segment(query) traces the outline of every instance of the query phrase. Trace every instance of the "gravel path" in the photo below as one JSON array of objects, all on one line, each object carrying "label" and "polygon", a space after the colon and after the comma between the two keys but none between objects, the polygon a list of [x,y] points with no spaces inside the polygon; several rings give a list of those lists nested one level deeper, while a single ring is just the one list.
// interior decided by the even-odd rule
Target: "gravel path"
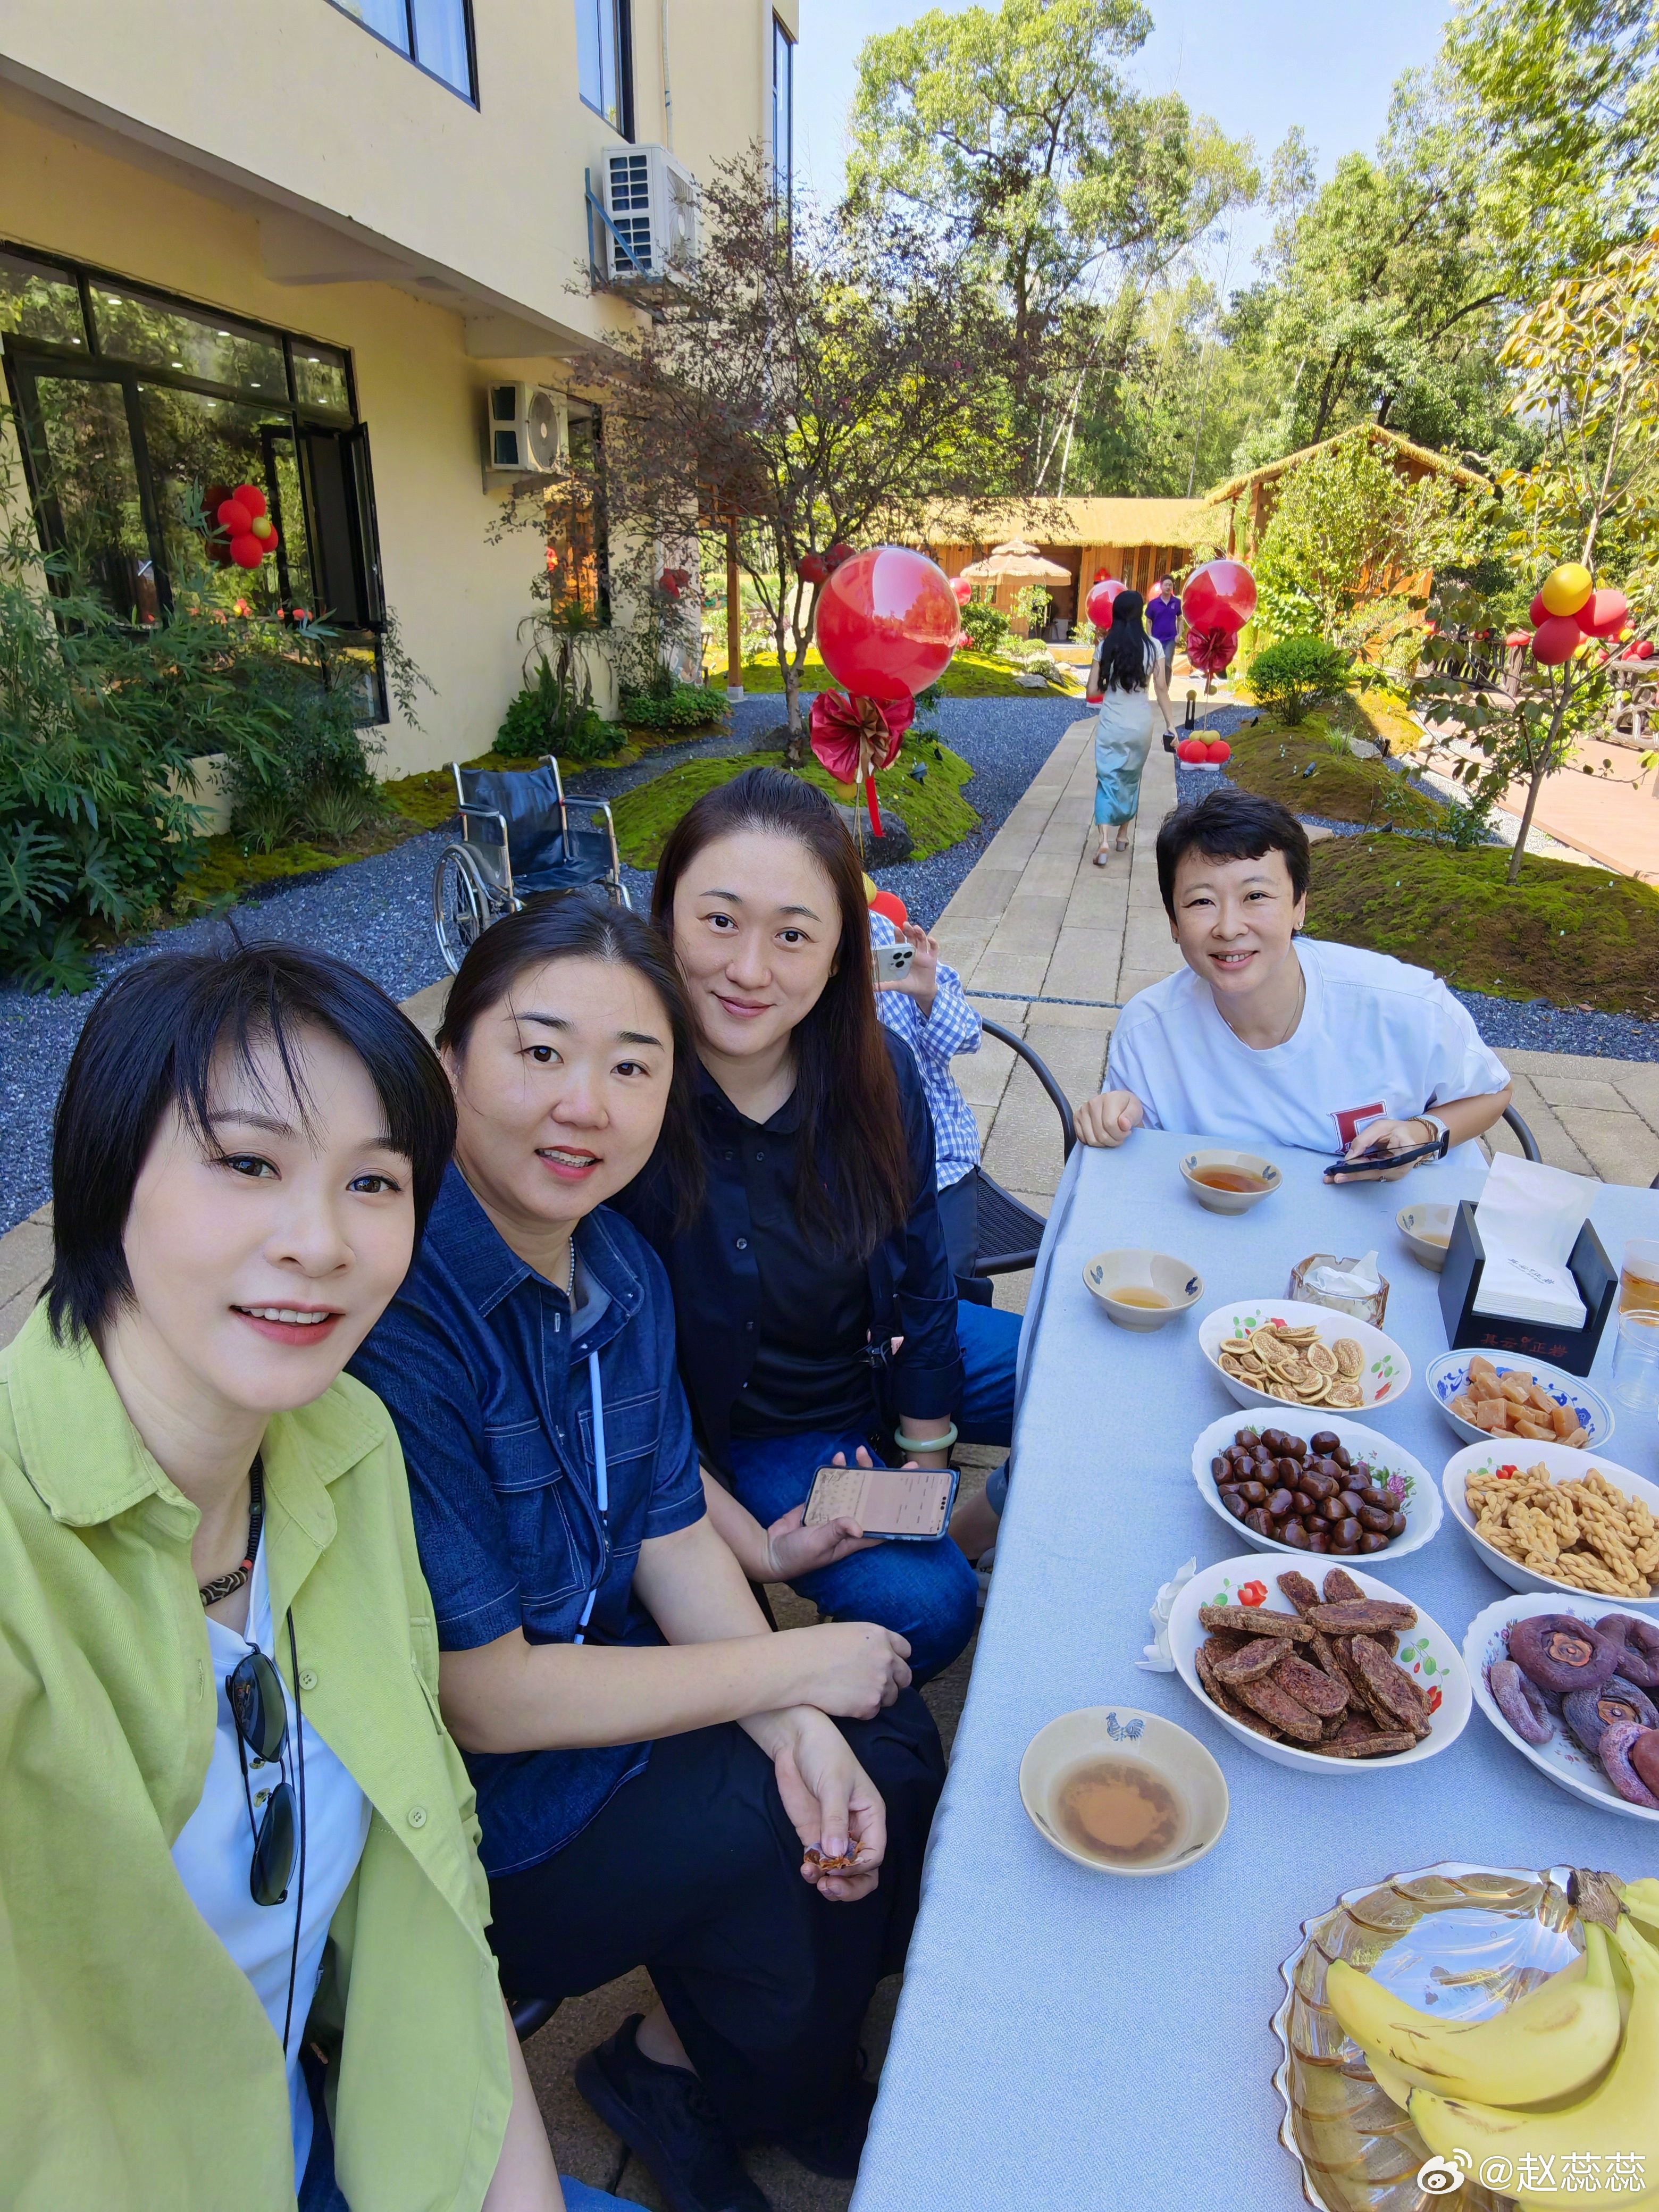
[{"label": "gravel path", "polygon": [[[1553,1052],[1628,1060],[1659,1061],[1659,1024],[1587,1009],[1560,1007],[1544,999],[1518,1001],[1495,995],[1455,990],[1454,994],[1468,1008],[1484,1040],[1493,1048]],[[1177,799],[1182,805],[1196,801],[1226,771],[1188,769],[1176,762]],[[1204,723],[1224,738],[1253,717],[1254,708],[1238,706],[1212,709]],[[1582,862],[1586,857],[1534,831],[1528,850]],[[1299,817],[1306,824],[1325,826],[1345,836],[1363,834],[1362,825],[1331,821],[1309,815]],[[1489,842],[1514,843],[1513,823],[1510,837]]]},{"label": "gravel path", "polygon": [[[446,832],[414,838],[392,851],[240,904],[235,926],[246,936],[312,945],[353,961],[398,1000],[435,980],[442,970],[431,923],[431,880]],[[1017,803],[1063,732],[1082,710],[1079,700],[1035,697],[1007,700],[945,700],[938,711],[939,734],[975,766],[965,793],[983,818],[982,829],[944,854],[883,872],[882,880],[902,896],[918,920],[931,925],[981,854],[986,841]],[[95,994],[55,999],[0,988],[0,1232],[34,1211],[49,1194],[50,1108]],[[781,720],[781,699],[762,697],[741,702],[733,708],[732,731],[657,750],[627,769],[583,772],[580,788],[593,796],[613,797],[685,760],[737,750]],[[95,963],[100,985],[160,944],[197,950],[223,942],[223,921],[199,920],[122,947]],[[636,908],[649,905],[650,874],[629,868],[624,872]]]}]

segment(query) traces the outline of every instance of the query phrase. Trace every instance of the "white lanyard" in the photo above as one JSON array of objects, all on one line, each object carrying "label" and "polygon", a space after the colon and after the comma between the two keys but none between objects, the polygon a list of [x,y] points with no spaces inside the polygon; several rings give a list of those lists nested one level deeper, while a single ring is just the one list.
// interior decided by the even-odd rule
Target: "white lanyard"
[{"label": "white lanyard", "polygon": [[[603,1528],[600,1573],[604,1572],[608,1550],[608,1478],[599,1355],[595,1352],[589,1354],[589,1364],[597,1498]],[[573,1643],[582,1645],[597,1598],[599,1586],[596,1582],[588,1595]]]}]

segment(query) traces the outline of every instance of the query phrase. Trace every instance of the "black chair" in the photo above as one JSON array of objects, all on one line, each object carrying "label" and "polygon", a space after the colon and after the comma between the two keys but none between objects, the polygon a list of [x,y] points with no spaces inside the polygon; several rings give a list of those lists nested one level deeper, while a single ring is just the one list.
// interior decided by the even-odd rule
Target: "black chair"
[{"label": "black chair", "polygon": [[555,1998],[538,1998],[508,1999],[508,2008],[514,2027],[520,2044],[526,2042],[554,2015],[562,2000]]},{"label": "black chair", "polygon": [[[972,1271],[975,1277],[986,1278],[1034,1267],[1046,1224],[1043,1218],[1000,1186],[981,1167],[979,1180],[979,1256]],[[1073,1115],[1066,1096],[1042,1059],[1018,1033],[988,1018],[982,1018],[982,1030],[1005,1044],[1030,1068],[1057,1111],[1060,1124],[1064,1158],[1068,1160],[1077,1140]]]},{"label": "black chair", "polygon": [[608,803],[564,793],[556,760],[550,754],[535,770],[476,769],[453,763],[462,839],[445,848],[434,876],[434,928],[449,972],[457,973],[467,949],[492,923],[520,908],[527,897],[541,893],[601,887],[616,903],[630,904],[622,878],[613,818]]},{"label": "black chair", "polygon": [[[1523,1155],[1529,1162],[1541,1162],[1541,1153],[1528,1125],[1513,1105],[1506,1107],[1502,1118],[1513,1132],[1520,1143]],[[1659,1181],[1655,1187],[1659,1188]]]}]

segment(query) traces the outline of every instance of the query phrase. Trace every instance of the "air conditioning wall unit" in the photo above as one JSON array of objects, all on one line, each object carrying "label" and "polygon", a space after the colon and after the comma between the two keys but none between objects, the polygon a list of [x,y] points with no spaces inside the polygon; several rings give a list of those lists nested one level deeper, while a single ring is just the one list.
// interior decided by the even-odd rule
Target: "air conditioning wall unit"
[{"label": "air conditioning wall unit", "polygon": [[695,175],[662,146],[650,145],[611,150],[605,155],[605,206],[611,227],[605,230],[607,275],[614,283],[653,282],[685,275],[697,259],[699,190]]},{"label": "air conditioning wall unit", "polygon": [[521,382],[490,385],[487,397],[487,466],[489,471],[520,475],[554,475],[568,464],[568,409],[565,395],[550,387]]}]

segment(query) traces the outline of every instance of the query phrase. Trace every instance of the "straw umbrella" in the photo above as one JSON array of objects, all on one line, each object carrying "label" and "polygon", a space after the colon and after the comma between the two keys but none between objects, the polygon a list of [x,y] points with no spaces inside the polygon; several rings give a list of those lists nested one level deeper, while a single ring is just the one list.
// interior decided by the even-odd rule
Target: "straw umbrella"
[{"label": "straw umbrella", "polygon": [[959,574],[970,582],[999,582],[1005,578],[1012,580],[1016,589],[1032,584],[1069,584],[1073,580],[1068,569],[1042,555],[1037,547],[1018,538],[996,544],[986,558],[966,566]]}]

